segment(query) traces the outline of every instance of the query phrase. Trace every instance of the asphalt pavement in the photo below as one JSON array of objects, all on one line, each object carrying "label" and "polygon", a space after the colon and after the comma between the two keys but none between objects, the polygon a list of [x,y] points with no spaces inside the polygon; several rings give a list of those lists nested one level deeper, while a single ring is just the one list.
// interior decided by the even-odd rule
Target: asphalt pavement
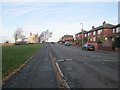
[{"label": "asphalt pavement", "polygon": [[80,47],[68,46],[57,44],[51,44],[50,46],[52,49],[54,59],[55,58],[59,65],[64,76],[64,77],[68,84],[70,88],[118,88],[118,53],[113,52],[91,51],[86,51],[81,49]]},{"label": "asphalt pavement", "polygon": [[[83,50],[79,47],[73,46],[65,46],[63,43],[62,45],[58,44],[46,44],[40,49],[38,51],[25,66],[25,67],[18,72],[6,82],[3,84],[3,88],[58,88],[58,84],[56,78],[55,72],[53,68],[52,61],[50,56],[57,62],[61,70],[61,72],[63,75],[63,76],[70,88],[118,88],[118,54],[116,53],[97,51],[87,51]],[[50,54],[51,52],[51,56]]]}]

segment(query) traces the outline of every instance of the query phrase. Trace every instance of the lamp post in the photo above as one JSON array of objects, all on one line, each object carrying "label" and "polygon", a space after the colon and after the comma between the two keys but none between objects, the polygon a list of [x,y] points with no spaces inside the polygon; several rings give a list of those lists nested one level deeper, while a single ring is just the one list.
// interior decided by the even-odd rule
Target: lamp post
[{"label": "lamp post", "polygon": [[82,25],[82,30],[81,28],[82,34],[82,47],[83,45],[83,23],[79,23]]}]

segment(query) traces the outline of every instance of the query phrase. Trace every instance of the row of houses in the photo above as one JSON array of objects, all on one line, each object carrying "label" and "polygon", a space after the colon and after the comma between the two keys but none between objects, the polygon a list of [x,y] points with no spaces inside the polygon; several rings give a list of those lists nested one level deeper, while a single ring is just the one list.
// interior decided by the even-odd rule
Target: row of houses
[{"label": "row of houses", "polygon": [[[82,45],[82,44],[87,43],[93,43],[98,46],[95,48],[100,48],[100,46],[102,50],[102,46],[105,50],[105,48],[109,48],[110,51],[110,47],[112,51],[113,50],[118,47],[120,47],[120,24],[114,25],[107,23],[104,21],[103,24],[97,27],[92,26],[91,30],[88,31],[84,30],[80,30],[82,31],[74,35],[76,36],[74,37],[70,35],[70,37],[71,37],[73,38],[69,39],[74,41],[74,43],[78,43]],[[62,39],[63,41],[68,40],[67,38],[69,38],[69,35],[67,35],[66,39],[64,39],[65,36],[62,37]]]}]

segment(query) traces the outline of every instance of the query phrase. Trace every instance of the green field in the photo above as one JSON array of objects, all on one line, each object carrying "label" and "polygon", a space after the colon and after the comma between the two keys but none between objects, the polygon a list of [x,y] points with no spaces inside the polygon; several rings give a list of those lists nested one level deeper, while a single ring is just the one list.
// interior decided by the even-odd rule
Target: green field
[{"label": "green field", "polygon": [[9,73],[13,72],[14,69],[16,69],[21,65],[33,55],[42,45],[40,44],[32,44],[28,45],[21,45],[7,46],[2,46],[2,76],[3,78],[8,75],[9,75]]}]

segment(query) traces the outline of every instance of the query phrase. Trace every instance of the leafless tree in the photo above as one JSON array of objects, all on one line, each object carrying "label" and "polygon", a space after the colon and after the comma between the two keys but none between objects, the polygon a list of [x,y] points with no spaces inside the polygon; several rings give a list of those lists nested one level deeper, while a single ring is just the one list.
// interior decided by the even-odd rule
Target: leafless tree
[{"label": "leafless tree", "polygon": [[49,32],[49,30],[45,30],[47,31],[43,31],[40,35],[40,41],[45,42],[47,42],[48,41],[51,36],[52,38],[52,32]]},{"label": "leafless tree", "polygon": [[17,39],[22,39],[23,42],[25,37],[23,34],[22,28],[18,28],[14,33],[15,42],[16,44]]}]

